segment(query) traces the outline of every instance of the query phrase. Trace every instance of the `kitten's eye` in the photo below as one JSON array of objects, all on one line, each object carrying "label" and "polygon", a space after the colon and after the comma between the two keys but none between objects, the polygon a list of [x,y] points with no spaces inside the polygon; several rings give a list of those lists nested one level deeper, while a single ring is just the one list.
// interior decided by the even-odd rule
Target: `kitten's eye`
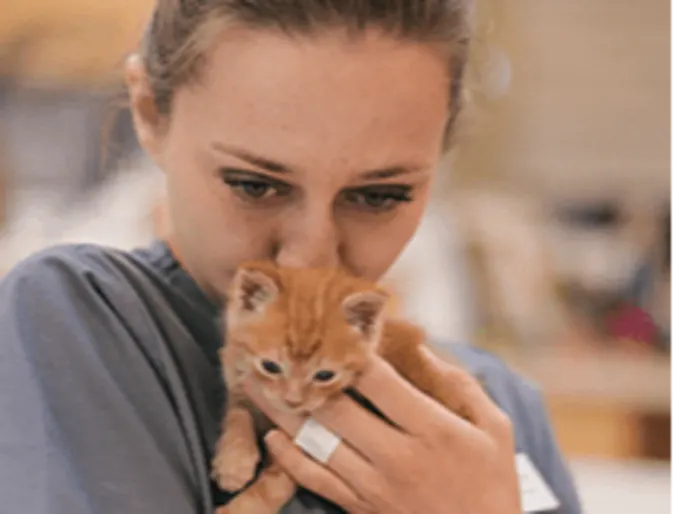
[{"label": "kitten's eye", "polygon": [[328,382],[332,380],[335,376],[335,372],[328,370],[320,370],[314,374],[314,380],[318,382]]},{"label": "kitten's eye", "polygon": [[268,373],[272,375],[276,375],[281,374],[282,370],[281,366],[277,363],[273,361],[265,359],[261,362],[262,368]]}]

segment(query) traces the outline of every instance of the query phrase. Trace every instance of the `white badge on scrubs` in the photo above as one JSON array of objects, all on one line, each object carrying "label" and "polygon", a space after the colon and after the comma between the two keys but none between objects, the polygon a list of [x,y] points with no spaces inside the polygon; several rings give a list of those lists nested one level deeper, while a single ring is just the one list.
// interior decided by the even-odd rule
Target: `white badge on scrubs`
[{"label": "white badge on scrubs", "polygon": [[556,509],[560,506],[559,501],[531,461],[526,454],[518,453],[516,456],[516,467],[519,478],[521,498],[523,512],[527,514],[531,513],[544,512]]}]

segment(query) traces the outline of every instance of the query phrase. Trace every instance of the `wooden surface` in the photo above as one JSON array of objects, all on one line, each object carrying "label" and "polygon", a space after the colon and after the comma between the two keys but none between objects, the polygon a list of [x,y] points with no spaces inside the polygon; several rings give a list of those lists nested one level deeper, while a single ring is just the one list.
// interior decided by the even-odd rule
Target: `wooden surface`
[{"label": "wooden surface", "polygon": [[597,457],[615,459],[635,458],[640,452],[640,435],[638,418],[631,409],[615,404],[609,404],[584,398],[559,398],[554,395],[547,395],[547,404],[549,415],[561,449],[568,457]]},{"label": "wooden surface", "polygon": [[669,460],[671,439],[663,437],[662,425],[668,425],[671,415],[670,360],[663,356],[638,356],[608,352],[598,352],[582,356],[544,354],[538,355],[523,355],[511,354],[503,357],[513,369],[536,382],[544,394],[550,418],[562,450],[569,457],[597,457],[613,459],[653,458]]}]

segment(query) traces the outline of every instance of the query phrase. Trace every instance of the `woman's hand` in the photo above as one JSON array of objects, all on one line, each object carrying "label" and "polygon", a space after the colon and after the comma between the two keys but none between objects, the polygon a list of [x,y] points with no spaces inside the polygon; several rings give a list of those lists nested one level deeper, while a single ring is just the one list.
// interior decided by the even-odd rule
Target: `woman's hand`
[{"label": "woman's hand", "polygon": [[372,512],[410,514],[520,514],[520,498],[516,471],[512,427],[508,418],[488,397],[471,375],[433,356],[429,356],[447,380],[456,384],[457,394],[463,394],[471,410],[472,424],[451,413],[402,379],[387,362],[377,357],[355,387],[401,429],[394,428],[363,408],[348,396],[342,395],[319,409],[312,417],[344,439],[326,465],[316,462],[293,444],[292,439],[302,424],[301,418],[274,410],[252,387],[247,391],[253,400],[283,431],[275,430],[267,435],[266,442],[275,459],[298,484],[340,505],[349,512],[358,513]]}]

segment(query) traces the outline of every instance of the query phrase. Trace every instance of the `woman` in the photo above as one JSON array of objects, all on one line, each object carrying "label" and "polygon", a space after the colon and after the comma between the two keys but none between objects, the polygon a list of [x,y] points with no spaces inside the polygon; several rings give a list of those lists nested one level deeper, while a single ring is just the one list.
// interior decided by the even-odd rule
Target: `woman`
[{"label": "woman", "polygon": [[[209,463],[218,434],[223,394],[216,353],[222,341],[217,319],[225,288],[238,262],[251,259],[271,259],[284,266],[340,265],[374,280],[385,272],[415,231],[423,214],[439,160],[460,107],[460,92],[468,38],[467,6],[458,1],[172,0],[159,0],[140,54],[128,59],[127,82],[139,141],[166,174],[172,227],[167,240],[131,254],[85,245],[53,248],[21,263],[0,284],[0,313],[4,339],[1,352],[0,496],[4,513],[209,513],[227,500],[209,480]],[[273,458],[303,487],[284,512],[347,512],[512,514],[521,512],[514,453],[526,456],[552,491],[547,497],[539,486],[536,499],[524,494],[525,510],[579,513],[578,500],[549,428],[539,394],[491,357],[476,350],[456,348],[457,357],[486,384],[494,404],[469,375],[437,360],[449,379],[458,379],[478,413],[475,427],[450,415],[412,388],[382,362],[375,362],[360,384],[362,393],[392,416],[401,430],[395,430],[343,398],[316,418],[353,450],[349,459],[330,459],[324,467],[292,444],[299,420],[271,410],[260,397],[253,399],[282,427],[265,438]]]}]

